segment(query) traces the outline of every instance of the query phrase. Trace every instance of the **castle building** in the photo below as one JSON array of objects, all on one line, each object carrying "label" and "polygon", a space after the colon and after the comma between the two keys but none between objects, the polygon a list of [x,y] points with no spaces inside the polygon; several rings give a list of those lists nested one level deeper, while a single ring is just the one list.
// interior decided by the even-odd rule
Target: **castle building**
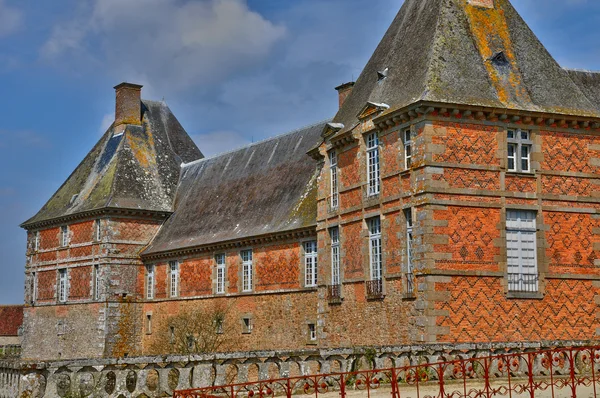
[{"label": "castle building", "polygon": [[407,0],[356,82],[338,86],[340,110],[332,119],[206,159],[165,104],[141,99],[141,86],[125,83],[116,86],[116,120],[80,165],[37,214],[22,225],[28,233],[22,358],[27,359],[119,358],[172,353],[181,315],[193,314],[200,323],[210,323],[221,340],[233,342],[213,350],[293,350],[442,343],[447,345],[547,341],[558,343],[598,341],[600,278],[600,77],[598,73],[563,69],[550,55],[507,0]]}]

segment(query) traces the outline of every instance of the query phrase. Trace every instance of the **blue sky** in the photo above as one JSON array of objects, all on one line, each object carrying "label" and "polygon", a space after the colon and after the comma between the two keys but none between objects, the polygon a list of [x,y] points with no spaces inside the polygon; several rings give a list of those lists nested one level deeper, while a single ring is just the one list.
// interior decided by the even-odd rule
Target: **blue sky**
[{"label": "blue sky", "polygon": [[[0,0],[0,168],[0,253],[0,303],[22,303],[26,237],[18,225],[36,212],[62,183],[92,147],[112,121],[114,110],[114,85],[125,80],[144,84],[143,98],[165,100],[204,153],[210,155],[331,117],[337,109],[335,86],[356,78],[402,4],[402,0],[70,0],[50,1],[28,0]],[[513,4],[560,64],[572,68],[600,70],[600,2],[592,0],[513,0]]]}]

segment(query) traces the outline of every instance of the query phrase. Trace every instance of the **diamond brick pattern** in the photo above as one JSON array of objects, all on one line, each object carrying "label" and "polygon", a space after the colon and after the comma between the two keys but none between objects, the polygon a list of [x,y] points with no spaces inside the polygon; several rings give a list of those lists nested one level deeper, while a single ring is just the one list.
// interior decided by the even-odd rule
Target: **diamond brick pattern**
[{"label": "diamond brick pattern", "polygon": [[543,193],[558,195],[583,196],[589,196],[593,190],[592,180],[579,177],[551,176],[544,176],[542,178],[542,185]]},{"label": "diamond brick pattern", "polygon": [[498,130],[494,127],[486,126],[477,126],[454,123],[449,123],[447,129],[446,137],[434,137],[433,142],[436,144],[442,144],[446,146],[446,151],[442,154],[434,155],[434,161],[439,162],[466,164],[489,165],[497,165],[499,160],[494,157],[498,147],[495,134],[494,133]]},{"label": "diamond brick pattern", "polygon": [[593,233],[594,228],[600,227],[600,222],[588,214],[563,213],[547,212],[544,215],[544,223],[551,227],[546,231],[547,249],[546,255],[550,258],[550,266],[575,267],[594,267],[594,262],[598,256],[598,252],[594,250],[593,243],[600,242],[598,236]]},{"label": "diamond brick pattern", "polygon": [[436,285],[436,290],[449,290],[451,297],[447,303],[437,303],[436,309],[448,311],[449,316],[438,317],[437,325],[450,328],[450,333],[439,337],[439,342],[457,343],[462,342],[535,341],[548,340],[587,340],[591,338],[590,334],[598,325],[594,296],[600,290],[593,287],[591,281],[571,280],[548,280],[544,300],[519,300],[506,298],[499,278],[461,277],[454,277],[451,283]]},{"label": "diamond brick pattern", "polygon": [[295,244],[271,246],[268,251],[262,251],[255,253],[254,258],[256,273],[256,291],[267,290],[296,288],[300,287],[300,276],[299,274],[301,261],[300,256],[300,244]]},{"label": "diamond brick pattern", "polygon": [[433,180],[446,182],[450,188],[452,188],[486,190],[498,190],[500,187],[498,173],[494,172],[479,170],[449,169],[445,169],[443,174],[436,174],[433,176]]},{"label": "diamond brick pattern", "polygon": [[519,177],[507,175],[505,178],[505,190],[512,192],[536,192],[536,186],[537,182],[535,178]]},{"label": "diamond brick pattern", "polygon": [[542,170],[561,171],[568,171],[590,173],[599,173],[599,168],[590,164],[590,159],[596,155],[588,149],[588,145],[593,143],[598,144],[600,140],[598,137],[558,133],[543,132],[541,135],[543,140],[542,147],[544,158],[542,165]]}]

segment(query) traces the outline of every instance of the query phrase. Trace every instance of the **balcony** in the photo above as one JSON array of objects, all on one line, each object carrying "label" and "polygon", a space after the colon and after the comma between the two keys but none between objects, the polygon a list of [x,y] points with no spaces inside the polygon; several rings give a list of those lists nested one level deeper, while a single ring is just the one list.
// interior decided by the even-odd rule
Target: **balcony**
[{"label": "balcony", "polygon": [[375,279],[366,282],[366,286],[367,298],[373,300],[383,299],[384,298],[383,287],[383,281],[380,279]]},{"label": "balcony", "polygon": [[342,290],[342,285],[337,284],[339,285],[329,285],[328,288],[328,300],[329,304],[341,304],[342,300],[341,292]]},{"label": "balcony", "polygon": [[512,293],[538,293],[539,284],[538,282],[539,278],[537,274],[516,274],[508,273],[508,291]]}]

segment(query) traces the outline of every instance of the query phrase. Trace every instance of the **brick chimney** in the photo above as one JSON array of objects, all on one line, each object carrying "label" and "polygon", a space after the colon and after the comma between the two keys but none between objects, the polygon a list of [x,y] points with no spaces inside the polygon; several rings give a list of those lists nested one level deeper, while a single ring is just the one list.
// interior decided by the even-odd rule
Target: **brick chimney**
[{"label": "brick chimney", "polygon": [[116,91],[116,96],[115,127],[128,124],[131,125],[141,125],[141,90],[143,86],[124,82],[114,87]]},{"label": "brick chimney", "polygon": [[339,98],[339,107],[341,108],[345,101],[352,91],[355,84],[355,82],[349,82],[344,84],[343,84],[335,88],[338,92]]}]

